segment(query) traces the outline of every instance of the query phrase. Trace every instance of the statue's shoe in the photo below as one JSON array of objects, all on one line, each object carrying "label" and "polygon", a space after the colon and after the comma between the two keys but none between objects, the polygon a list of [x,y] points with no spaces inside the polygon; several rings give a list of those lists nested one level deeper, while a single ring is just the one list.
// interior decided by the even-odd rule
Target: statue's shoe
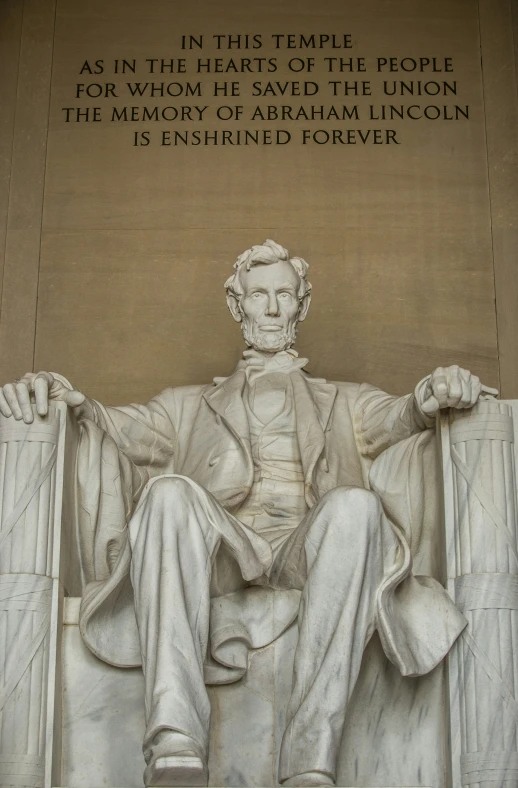
[{"label": "statue's shoe", "polygon": [[147,788],[178,788],[176,787],[187,788],[191,786],[207,786],[208,780],[208,772],[206,761],[197,743],[190,737],[178,731],[167,729],[162,729],[156,733],[151,742],[144,750],[145,757],[148,764],[144,773],[144,783]]},{"label": "statue's shoe", "polygon": [[302,773],[290,778],[282,783],[283,787],[290,786],[295,786],[298,788],[322,788],[335,785],[334,780],[329,775],[316,771]]},{"label": "statue's shoe", "polygon": [[208,770],[201,758],[193,753],[185,753],[158,757],[147,766],[144,773],[144,782],[147,788],[175,788],[179,786],[186,788],[193,786],[208,786]]}]

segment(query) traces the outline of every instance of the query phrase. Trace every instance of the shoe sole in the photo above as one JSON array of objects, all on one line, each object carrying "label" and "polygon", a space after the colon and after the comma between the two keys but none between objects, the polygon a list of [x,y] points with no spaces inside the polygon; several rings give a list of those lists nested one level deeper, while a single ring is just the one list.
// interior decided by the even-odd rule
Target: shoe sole
[{"label": "shoe sole", "polygon": [[149,775],[150,781],[145,784],[150,788],[197,788],[207,786],[208,778],[207,770],[200,758],[193,756],[164,756],[157,758]]}]

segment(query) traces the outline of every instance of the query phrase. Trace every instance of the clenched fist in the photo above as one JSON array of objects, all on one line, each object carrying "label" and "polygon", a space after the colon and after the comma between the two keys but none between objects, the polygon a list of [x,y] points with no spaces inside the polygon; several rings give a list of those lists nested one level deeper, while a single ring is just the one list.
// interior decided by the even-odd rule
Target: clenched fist
[{"label": "clenched fist", "polygon": [[85,399],[85,395],[78,391],[70,389],[48,372],[41,372],[37,373],[27,373],[20,379],[13,383],[9,383],[0,388],[0,412],[6,417],[14,416],[15,420],[22,420],[26,423],[30,423],[34,420],[31,402],[35,401],[37,413],[42,417],[48,414],[48,399],[63,401],[70,407],[75,407],[82,404]]},{"label": "clenched fist", "polygon": [[441,367],[437,368],[424,383],[419,396],[419,407],[424,414],[431,416],[441,409],[449,407],[457,409],[465,409],[473,407],[483,394],[497,396],[498,390],[482,385],[479,378],[467,370],[454,365],[446,368]]}]

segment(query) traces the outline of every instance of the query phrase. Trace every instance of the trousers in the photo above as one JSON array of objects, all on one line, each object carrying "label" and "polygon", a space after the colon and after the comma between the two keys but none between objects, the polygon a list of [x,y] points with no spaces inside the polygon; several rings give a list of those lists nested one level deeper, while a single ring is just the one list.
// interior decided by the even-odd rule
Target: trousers
[{"label": "trousers", "polygon": [[[310,509],[273,558],[265,580],[275,589],[298,588],[302,591],[298,618],[299,636],[295,657],[292,693],[287,712],[287,723],[281,747],[278,781],[282,782],[306,771],[320,771],[335,780],[337,760],[348,704],[360,670],[363,652],[376,627],[376,595],[385,573],[394,564],[397,542],[377,495],[362,488],[338,487],[326,494]],[[235,521],[206,490],[184,477],[172,475],[151,481],[128,525],[132,552],[131,574],[145,679],[146,727],[144,751],[149,753],[154,737],[166,730],[182,732],[194,740],[202,757],[208,758],[210,704],[202,675],[209,638],[211,578],[220,547]],[[239,552],[235,543],[230,545],[230,552]]]}]

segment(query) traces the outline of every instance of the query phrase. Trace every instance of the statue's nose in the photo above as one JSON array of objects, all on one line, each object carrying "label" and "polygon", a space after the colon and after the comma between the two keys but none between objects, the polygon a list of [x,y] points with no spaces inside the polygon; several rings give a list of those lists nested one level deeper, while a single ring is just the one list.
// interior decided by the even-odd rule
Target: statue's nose
[{"label": "statue's nose", "polygon": [[267,314],[270,315],[279,315],[279,308],[278,301],[276,295],[272,293],[270,294],[268,299]]}]

